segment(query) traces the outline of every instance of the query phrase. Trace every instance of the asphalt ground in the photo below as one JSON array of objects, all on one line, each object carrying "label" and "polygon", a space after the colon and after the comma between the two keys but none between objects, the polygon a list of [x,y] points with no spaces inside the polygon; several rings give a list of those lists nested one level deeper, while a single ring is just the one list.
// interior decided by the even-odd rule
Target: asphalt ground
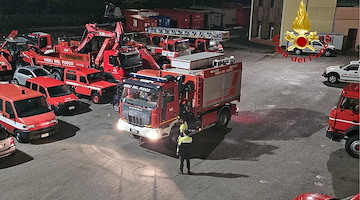
[{"label": "asphalt ground", "polygon": [[233,48],[225,46],[226,55],[235,55],[236,60],[243,62],[241,101],[237,103],[239,115],[233,117],[226,131],[221,132],[214,128],[208,129],[194,136],[193,152],[191,164],[194,175],[181,175],[177,173],[179,163],[173,152],[168,150],[160,143],[143,143],[133,138],[127,133],[116,130],[118,114],[114,112],[110,104],[94,104],[84,98],[79,112],[68,116],[59,116],[61,130],[58,134],[26,144],[16,143],[18,150],[15,155],[0,159],[0,189],[1,199],[22,199],[26,200],[57,199],[205,199],[283,200],[292,199],[302,193],[319,193],[341,197],[345,197],[359,192],[359,160],[347,155],[344,148],[345,140],[339,143],[331,141],[325,136],[328,114],[337,101],[344,84],[329,85],[321,75],[327,66],[347,63],[359,57],[341,55],[334,57],[321,57],[305,63],[295,63],[277,54],[270,48],[260,49],[256,47],[247,47]]}]

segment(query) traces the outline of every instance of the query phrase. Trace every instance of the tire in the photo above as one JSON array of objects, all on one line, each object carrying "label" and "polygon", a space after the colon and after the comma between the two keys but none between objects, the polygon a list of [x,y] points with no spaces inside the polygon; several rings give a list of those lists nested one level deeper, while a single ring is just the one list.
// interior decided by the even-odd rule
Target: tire
[{"label": "tire", "polygon": [[179,134],[179,127],[175,125],[171,129],[170,134],[167,139],[165,145],[169,150],[176,150],[177,141]]},{"label": "tire", "polygon": [[17,79],[14,79],[13,82],[14,84],[19,85],[19,83]]},{"label": "tire", "polygon": [[91,98],[91,100],[94,101],[92,102],[96,104],[100,103],[100,95],[97,93],[92,93]]},{"label": "tire", "polygon": [[229,110],[226,108],[224,109],[222,109],[218,115],[218,118],[216,123],[216,127],[221,130],[225,130],[226,129],[231,117]]},{"label": "tire", "polygon": [[338,82],[339,76],[338,74],[334,73],[330,74],[329,74],[328,78],[328,82],[332,83],[333,84]]},{"label": "tire", "polygon": [[114,103],[116,104],[113,104],[114,111],[117,112],[119,111],[119,103]]},{"label": "tire", "polygon": [[300,55],[302,52],[302,50],[298,49],[294,49],[294,53],[297,55]]},{"label": "tire", "polygon": [[58,71],[54,71],[53,73],[54,79],[60,80],[61,81],[62,80],[61,73]]},{"label": "tire", "polygon": [[331,56],[331,52],[328,50],[326,50],[324,54],[326,57],[330,57]]},{"label": "tire", "polygon": [[152,43],[156,45],[159,45],[160,43],[160,38],[158,36],[154,36],[152,39]]},{"label": "tire", "polygon": [[20,143],[24,143],[25,141],[21,135],[22,134],[18,131],[15,131],[15,136],[16,140]]},{"label": "tire", "polygon": [[360,148],[359,136],[358,135],[354,135],[352,136],[346,141],[345,148],[347,152],[350,156],[355,158],[359,158]]}]

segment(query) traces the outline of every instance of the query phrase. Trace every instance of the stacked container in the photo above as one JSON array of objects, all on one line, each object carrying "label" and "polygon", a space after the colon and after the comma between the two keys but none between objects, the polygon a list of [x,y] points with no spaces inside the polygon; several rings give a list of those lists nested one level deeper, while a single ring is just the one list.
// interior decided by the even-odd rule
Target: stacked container
[{"label": "stacked container", "polygon": [[185,28],[186,29],[190,28],[190,20],[191,16],[189,13],[182,11],[178,10],[166,9],[154,9],[155,12],[159,12],[161,14],[159,15],[170,17],[172,22],[171,27],[181,28]]},{"label": "stacked container", "polygon": [[170,27],[171,25],[171,18],[166,16],[162,16],[161,15],[157,16],[150,16],[150,18],[157,19],[158,21],[158,26],[161,27]]},{"label": "stacked container", "polygon": [[139,15],[130,15],[126,16],[126,31],[131,32],[141,32],[145,31],[145,28],[148,27],[154,27],[158,26],[158,22],[157,19],[152,18],[148,17],[143,17]]}]

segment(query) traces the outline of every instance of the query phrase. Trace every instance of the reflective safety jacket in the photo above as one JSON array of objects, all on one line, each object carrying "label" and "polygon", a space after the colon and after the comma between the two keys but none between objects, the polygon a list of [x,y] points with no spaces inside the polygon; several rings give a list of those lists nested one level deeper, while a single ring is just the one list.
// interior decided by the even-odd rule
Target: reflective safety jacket
[{"label": "reflective safety jacket", "polygon": [[193,137],[187,136],[186,135],[182,137],[180,135],[178,138],[177,153],[178,153],[182,156],[186,157],[190,155],[190,150],[193,139],[191,138]]},{"label": "reflective safety jacket", "polygon": [[180,134],[184,133],[186,130],[187,132],[188,126],[186,121],[183,121],[185,122],[181,124],[179,128],[180,132]]}]

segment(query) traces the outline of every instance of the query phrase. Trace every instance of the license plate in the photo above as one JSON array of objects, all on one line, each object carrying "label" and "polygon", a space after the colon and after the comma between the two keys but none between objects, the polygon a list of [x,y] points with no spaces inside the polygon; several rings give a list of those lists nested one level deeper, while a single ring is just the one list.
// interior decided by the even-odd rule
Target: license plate
[{"label": "license plate", "polygon": [[41,138],[48,137],[49,135],[49,133],[43,133],[45,134],[41,134]]},{"label": "license plate", "polygon": [[138,130],[132,129],[130,127],[130,132],[138,134],[140,132]]},{"label": "license plate", "polygon": [[71,110],[75,109],[75,106],[69,106],[68,109]]}]

